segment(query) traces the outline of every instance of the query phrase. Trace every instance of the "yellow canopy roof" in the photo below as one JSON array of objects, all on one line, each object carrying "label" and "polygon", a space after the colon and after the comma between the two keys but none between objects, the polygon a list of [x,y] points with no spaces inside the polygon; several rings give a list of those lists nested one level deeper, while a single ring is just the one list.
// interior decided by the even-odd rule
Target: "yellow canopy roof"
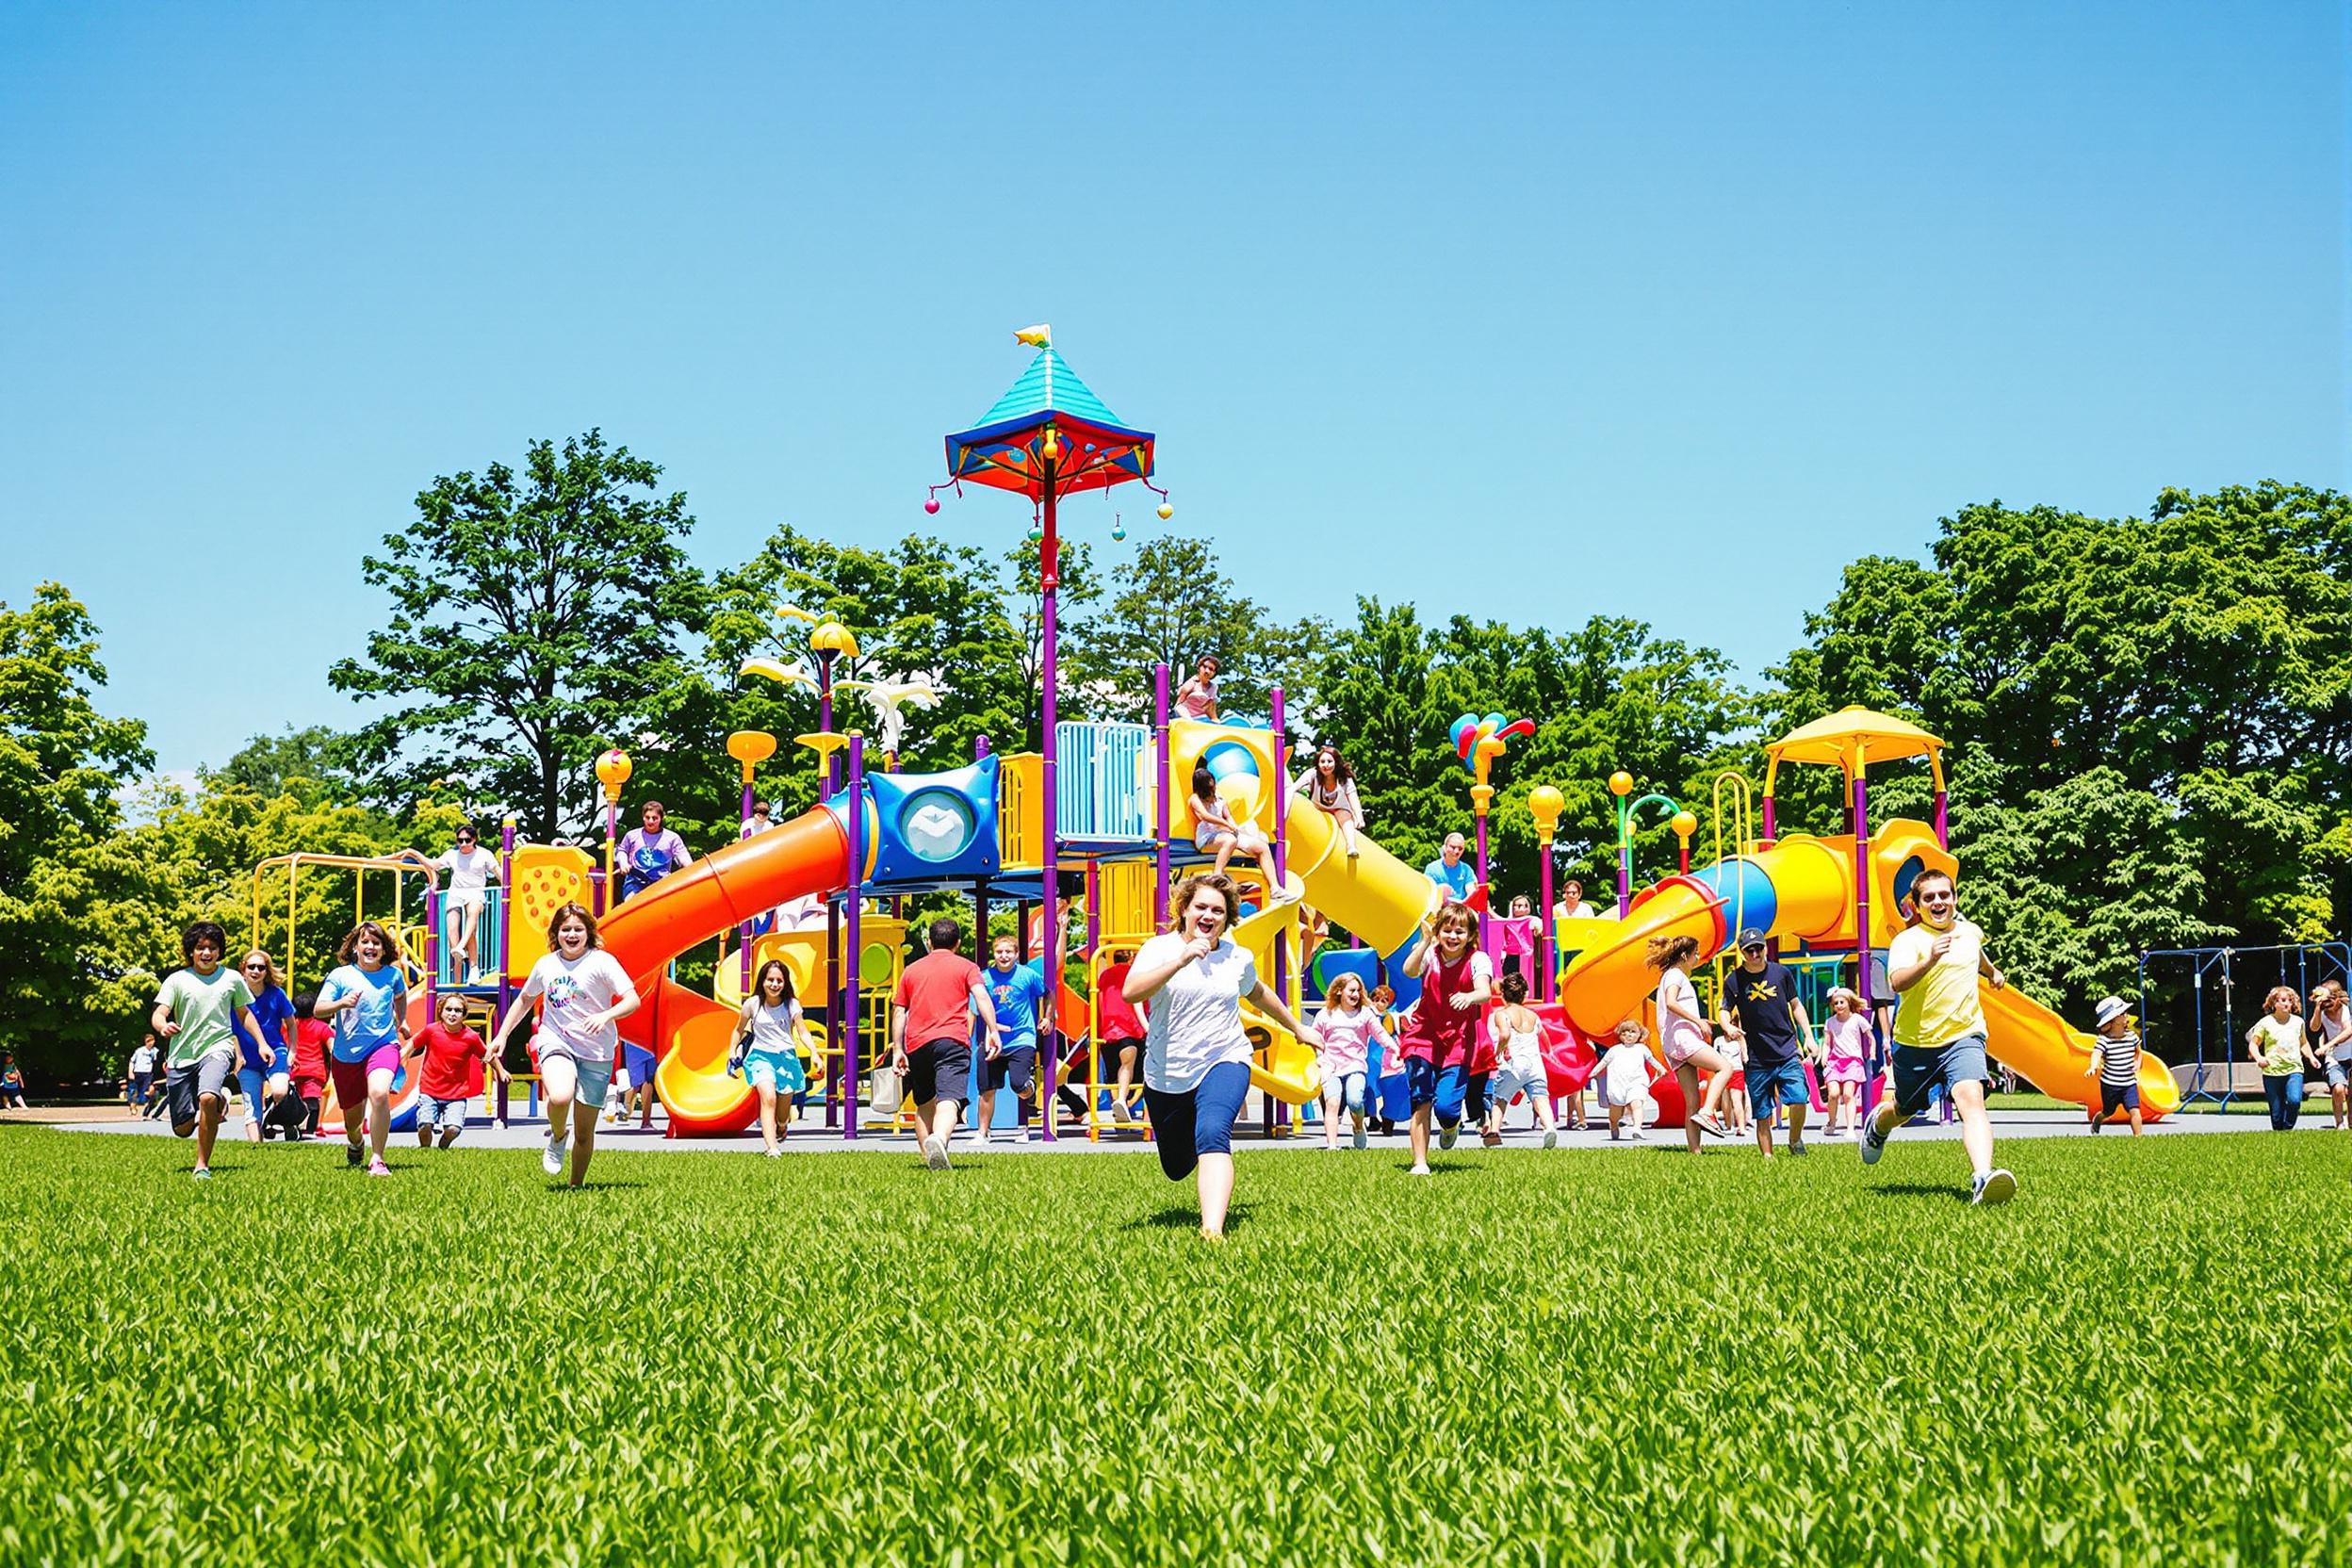
[{"label": "yellow canopy roof", "polygon": [[1946,743],[1915,725],[1854,704],[1795,729],[1768,746],[1767,793],[1771,792],[1772,776],[1783,761],[1840,767],[1851,778],[1872,763],[1927,757],[1938,789],[1942,786],[1940,753]]}]

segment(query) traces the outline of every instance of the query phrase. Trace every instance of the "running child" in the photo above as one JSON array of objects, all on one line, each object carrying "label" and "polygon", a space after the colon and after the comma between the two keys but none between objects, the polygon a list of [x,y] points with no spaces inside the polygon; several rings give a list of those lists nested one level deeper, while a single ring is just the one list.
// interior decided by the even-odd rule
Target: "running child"
[{"label": "running child", "polygon": [[1193,772],[1189,806],[1195,821],[1194,835],[1197,850],[1215,855],[1215,872],[1223,874],[1237,851],[1263,864],[1270,847],[1265,836],[1254,825],[1237,823],[1217,791],[1213,775],[1205,765],[1197,765]]},{"label": "running child", "polygon": [[[1369,1006],[1381,1021],[1390,1039],[1383,1051],[1378,1071],[1369,1078],[1367,1089],[1373,1100],[1384,1109],[1386,1098],[1380,1086],[1404,1074],[1404,1059],[1396,1037],[1401,1035],[1403,1021],[1396,1012],[1396,993],[1392,987],[1384,983],[1373,986],[1369,998]],[[1374,1129],[1382,1136],[1393,1135],[1396,1123],[1387,1115],[1376,1110],[1372,1118]]]},{"label": "running child", "polygon": [[2305,1087],[2305,1068],[2309,1056],[2308,1029],[2298,1017],[2302,1003],[2291,987],[2274,987],[2264,999],[2264,1015],[2257,1019],[2245,1037],[2250,1058],[2261,1070],[2273,1131],[2292,1131],[2300,1117]]},{"label": "running child", "polygon": [[448,993],[438,997],[434,1021],[412,1036],[405,1056],[422,1061],[415,1126],[419,1147],[447,1149],[459,1137],[466,1126],[471,1101],[483,1094],[486,1064],[503,1085],[512,1077],[502,1061],[487,1061],[487,1048],[481,1035],[466,1023],[466,1003],[462,995]]},{"label": "running child", "polygon": [[1009,1086],[1021,1108],[1016,1114],[1025,1120],[1026,1103],[1035,1098],[1038,1039],[1038,1008],[1046,994],[1042,965],[1022,964],[1019,959],[1020,940],[1010,933],[995,937],[990,945],[991,962],[983,974],[997,1026],[998,1049],[990,1053],[983,1067],[983,1084],[978,1102],[977,1128],[981,1143],[990,1141],[994,1127],[993,1113],[997,1091]]},{"label": "running child", "polygon": [[2085,1076],[2098,1075],[2100,1103],[2089,1113],[2089,1127],[2094,1135],[2102,1130],[2105,1120],[2127,1109],[2133,1136],[2142,1135],[2142,1113],[2139,1087],[2140,1037],[2132,1027],[2128,1005],[2120,997],[2109,996],[2098,1003],[2095,1013],[2095,1045],[2092,1061],[2086,1068]]},{"label": "running child", "polygon": [[1353,974],[1344,974],[1332,985],[1317,1021],[1323,1043],[1317,1054],[1322,1077],[1322,1109],[1326,1150],[1337,1150],[1340,1113],[1343,1108],[1352,1117],[1354,1149],[1364,1150],[1368,1142],[1365,1124],[1367,1082],[1371,1047],[1377,1043],[1385,1054],[1396,1048],[1379,1013],[1370,1005],[1361,978]]},{"label": "running child", "polygon": [[1860,1093],[1865,1081],[1867,1058],[1874,1042],[1873,1031],[1855,992],[1841,986],[1831,988],[1827,995],[1831,1012],[1824,1025],[1824,1096],[1827,1113],[1826,1135],[1837,1136],[1854,1128],[1858,1122]]},{"label": "running child", "polygon": [[1489,1145],[1498,1142],[1506,1107],[1522,1092],[1530,1100],[1545,1150],[1558,1147],[1558,1128],[1548,1088],[1548,1074],[1542,1055],[1542,1021],[1524,1004],[1528,986],[1523,974],[1506,973],[1498,984],[1504,1005],[1490,1016],[1489,1024],[1498,1061],[1489,1090],[1485,1135]]},{"label": "running child", "polygon": [[286,1142],[307,1139],[318,1133],[321,1103],[329,1082],[328,1056],[334,1036],[333,1026],[314,1016],[318,995],[315,990],[297,994],[291,999],[296,1015],[291,1030],[293,1044],[287,1092],[273,1104],[270,1121]]},{"label": "running child", "polygon": [[892,996],[891,1064],[906,1084],[906,1097],[914,1103],[917,1137],[926,1165],[935,1171],[949,1169],[949,1146],[961,1104],[969,1099],[973,1016],[984,1024],[990,1057],[999,1051],[999,1025],[982,969],[960,954],[961,927],[952,917],[934,919],[927,929],[928,951],[903,970]]},{"label": "running child", "polygon": [[[1654,1000],[1661,1035],[1665,1064],[1674,1074],[1684,1096],[1686,1145],[1693,1155],[1699,1151],[1701,1134],[1720,1137],[1727,1134],[1719,1108],[1730,1087],[1734,1063],[1713,1045],[1711,1029],[1702,1010],[1690,972],[1701,950],[1696,939],[1684,935],[1651,939],[1646,949],[1647,963],[1660,974]],[[1699,1077],[1703,1071],[1710,1075],[1702,1097]]]},{"label": "running child", "polygon": [[166,1099],[175,1136],[198,1139],[194,1179],[210,1179],[209,1161],[227,1100],[227,1088],[237,1058],[236,1029],[256,1030],[249,1010],[253,993],[241,974],[221,965],[228,941],[219,923],[202,920],[186,928],[182,945],[187,966],[168,975],[157,992],[150,1022],[167,1049]]},{"label": "running child", "polygon": [[1492,961],[1475,947],[1476,918],[1465,905],[1448,901],[1424,920],[1419,939],[1404,962],[1404,973],[1423,982],[1423,992],[1401,1038],[1412,1111],[1411,1138],[1413,1160],[1410,1174],[1429,1176],[1428,1153],[1432,1119],[1440,1124],[1439,1147],[1450,1151],[1455,1145],[1478,1054],[1478,1021],[1493,989]]},{"label": "running child", "polygon": [[[314,1016],[335,1023],[327,1064],[343,1117],[349,1168],[365,1166],[370,1177],[390,1175],[384,1158],[390,1124],[389,1098],[408,1035],[405,977],[394,957],[395,945],[384,926],[365,920],[346,935],[337,952],[339,966],[323,980],[313,1006]],[[363,1152],[362,1112],[368,1149]]]},{"label": "running child", "polygon": [[1820,1050],[1792,971],[1771,956],[1766,933],[1752,927],[1740,933],[1740,964],[1724,976],[1720,1015],[1728,1037],[1743,1046],[1746,1059],[1744,1073],[1759,1152],[1768,1159],[1773,1155],[1773,1126],[1779,1112],[1787,1111],[1790,1155],[1807,1155],[1803,1135],[1811,1098],[1804,1063]]},{"label": "running child", "polygon": [[1958,914],[1953,878],[1933,867],[1915,877],[1910,896],[1919,922],[1896,935],[1887,947],[1888,984],[1901,999],[1894,1025],[1894,1091],[1866,1119],[1858,1149],[1864,1164],[1875,1164],[1901,1121],[1927,1107],[1930,1088],[1942,1087],[1961,1120],[1963,1141],[1972,1170],[1971,1202],[2000,1204],[2016,1194],[2015,1174],[1992,1165],[1993,1135],[1984,1103],[1987,1027],[1978,988],[1980,975],[1998,990],[2006,980],[1988,956],[1982,929]]},{"label": "running child", "polygon": [[283,977],[267,953],[257,949],[244,955],[238,970],[254,997],[249,1012],[258,1028],[253,1035],[238,1028],[239,1064],[237,1077],[246,1105],[245,1136],[248,1142],[263,1142],[268,1108],[286,1090],[290,1067],[290,1045],[286,1031],[295,1013],[282,984]]},{"label": "running child", "polygon": [[759,1093],[760,1123],[767,1157],[779,1157],[792,1112],[793,1097],[806,1090],[808,1082],[796,1046],[803,1017],[787,965],[774,957],[760,963],[751,995],[745,998],[736,1021],[727,1062],[728,1074],[741,1076]]},{"label": "running child", "polygon": [[617,1022],[639,1008],[640,995],[622,964],[603,950],[595,915],[574,901],[558,907],[547,928],[547,953],[537,960],[493,1037],[491,1050],[502,1063],[507,1042],[515,1026],[542,1002],[535,1045],[550,1125],[541,1165],[549,1177],[564,1176],[568,1157],[570,1189],[580,1189],[592,1157],[597,1119],[609,1093],[619,1042]]},{"label": "running child", "polygon": [[1594,1071],[1600,1101],[1606,1111],[1610,1141],[1620,1141],[1622,1123],[1630,1111],[1632,1124],[1630,1139],[1646,1142],[1642,1109],[1651,1083],[1651,1058],[1646,1043],[1646,1030],[1638,1019],[1627,1018],[1616,1027],[1614,1043],[1602,1054]]},{"label": "running child", "polygon": [[146,1108],[161,1055],[155,1036],[151,1030],[143,1037],[141,1045],[131,1054],[127,1069],[126,1100],[131,1108],[141,1112]]},{"label": "running child", "polygon": [[2352,1004],[2342,983],[2324,982],[2312,992],[2307,1027],[2329,1091],[2334,1129],[2352,1129]]}]

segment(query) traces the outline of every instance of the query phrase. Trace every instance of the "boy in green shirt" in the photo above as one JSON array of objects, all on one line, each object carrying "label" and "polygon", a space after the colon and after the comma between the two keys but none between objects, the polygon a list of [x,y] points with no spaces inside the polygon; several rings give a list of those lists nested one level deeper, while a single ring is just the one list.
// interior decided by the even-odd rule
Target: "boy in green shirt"
[{"label": "boy in green shirt", "polygon": [[158,991],[150,1022],[168,1049],[166,1094],[175,1135],[198,1137],[194,1179],[210,1179],[209,1160],[227,1100],[226,1086],[234,1076],[237,1052],[235,1027],[241,1026],[254,1038],[261,1037],[249,1011],[253,997],[240,972],[220,967],[227,944],[224,930],[216,923],[202,920],[190,925],[183,936],[183,953],[188,966],[167,976]]}]

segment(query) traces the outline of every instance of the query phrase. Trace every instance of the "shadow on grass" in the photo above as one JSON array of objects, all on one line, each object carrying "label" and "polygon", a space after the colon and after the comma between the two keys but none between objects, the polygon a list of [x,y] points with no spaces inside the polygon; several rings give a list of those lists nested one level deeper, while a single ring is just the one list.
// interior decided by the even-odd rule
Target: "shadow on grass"
[{"label": "shadow on grass", "polygon": [[546,1180],[546,1189],[552,1193],[578,1191],[584,1193],[640,1189],[648,1185],[646,1182],[634,1179],[593,1178],[585,1180],[579,1188],[571,1188],[564,1178]]},{"label": "shadow on grass", "polygon": [[[1128,1221],[1121,1229],[1129,1231],[1174,1230],[1198,1231],[1200,1225],[1200,1214],[1196,1204],[1169,1203],[1150,1214]],[[1228,1235],[1247,1226],[1252,1217],[1253,1205],[1236,1200],[1229,1209],[1226,1226]]]}]

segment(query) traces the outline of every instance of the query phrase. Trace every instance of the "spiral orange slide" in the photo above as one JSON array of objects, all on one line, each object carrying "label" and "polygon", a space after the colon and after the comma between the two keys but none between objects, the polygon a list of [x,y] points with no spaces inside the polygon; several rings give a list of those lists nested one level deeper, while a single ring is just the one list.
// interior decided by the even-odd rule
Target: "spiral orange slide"
[{"label": "spiral orange slide", "polygon": [[772,829],[727,846],[666,877],[625,904],[601,924],[605,947],[623,964],[645,1002],[621,1026],[623,1037],[658,1054],[656,1086],[674,1135],[735,1133],[750,1126],[758,1103],[751,1088],[725,1071],[735,1011],[668,979],[665,967],[676,955],[796,897],[831,894],[847,883],[849,848],[845,825],[834,811],[820,806]]}]

